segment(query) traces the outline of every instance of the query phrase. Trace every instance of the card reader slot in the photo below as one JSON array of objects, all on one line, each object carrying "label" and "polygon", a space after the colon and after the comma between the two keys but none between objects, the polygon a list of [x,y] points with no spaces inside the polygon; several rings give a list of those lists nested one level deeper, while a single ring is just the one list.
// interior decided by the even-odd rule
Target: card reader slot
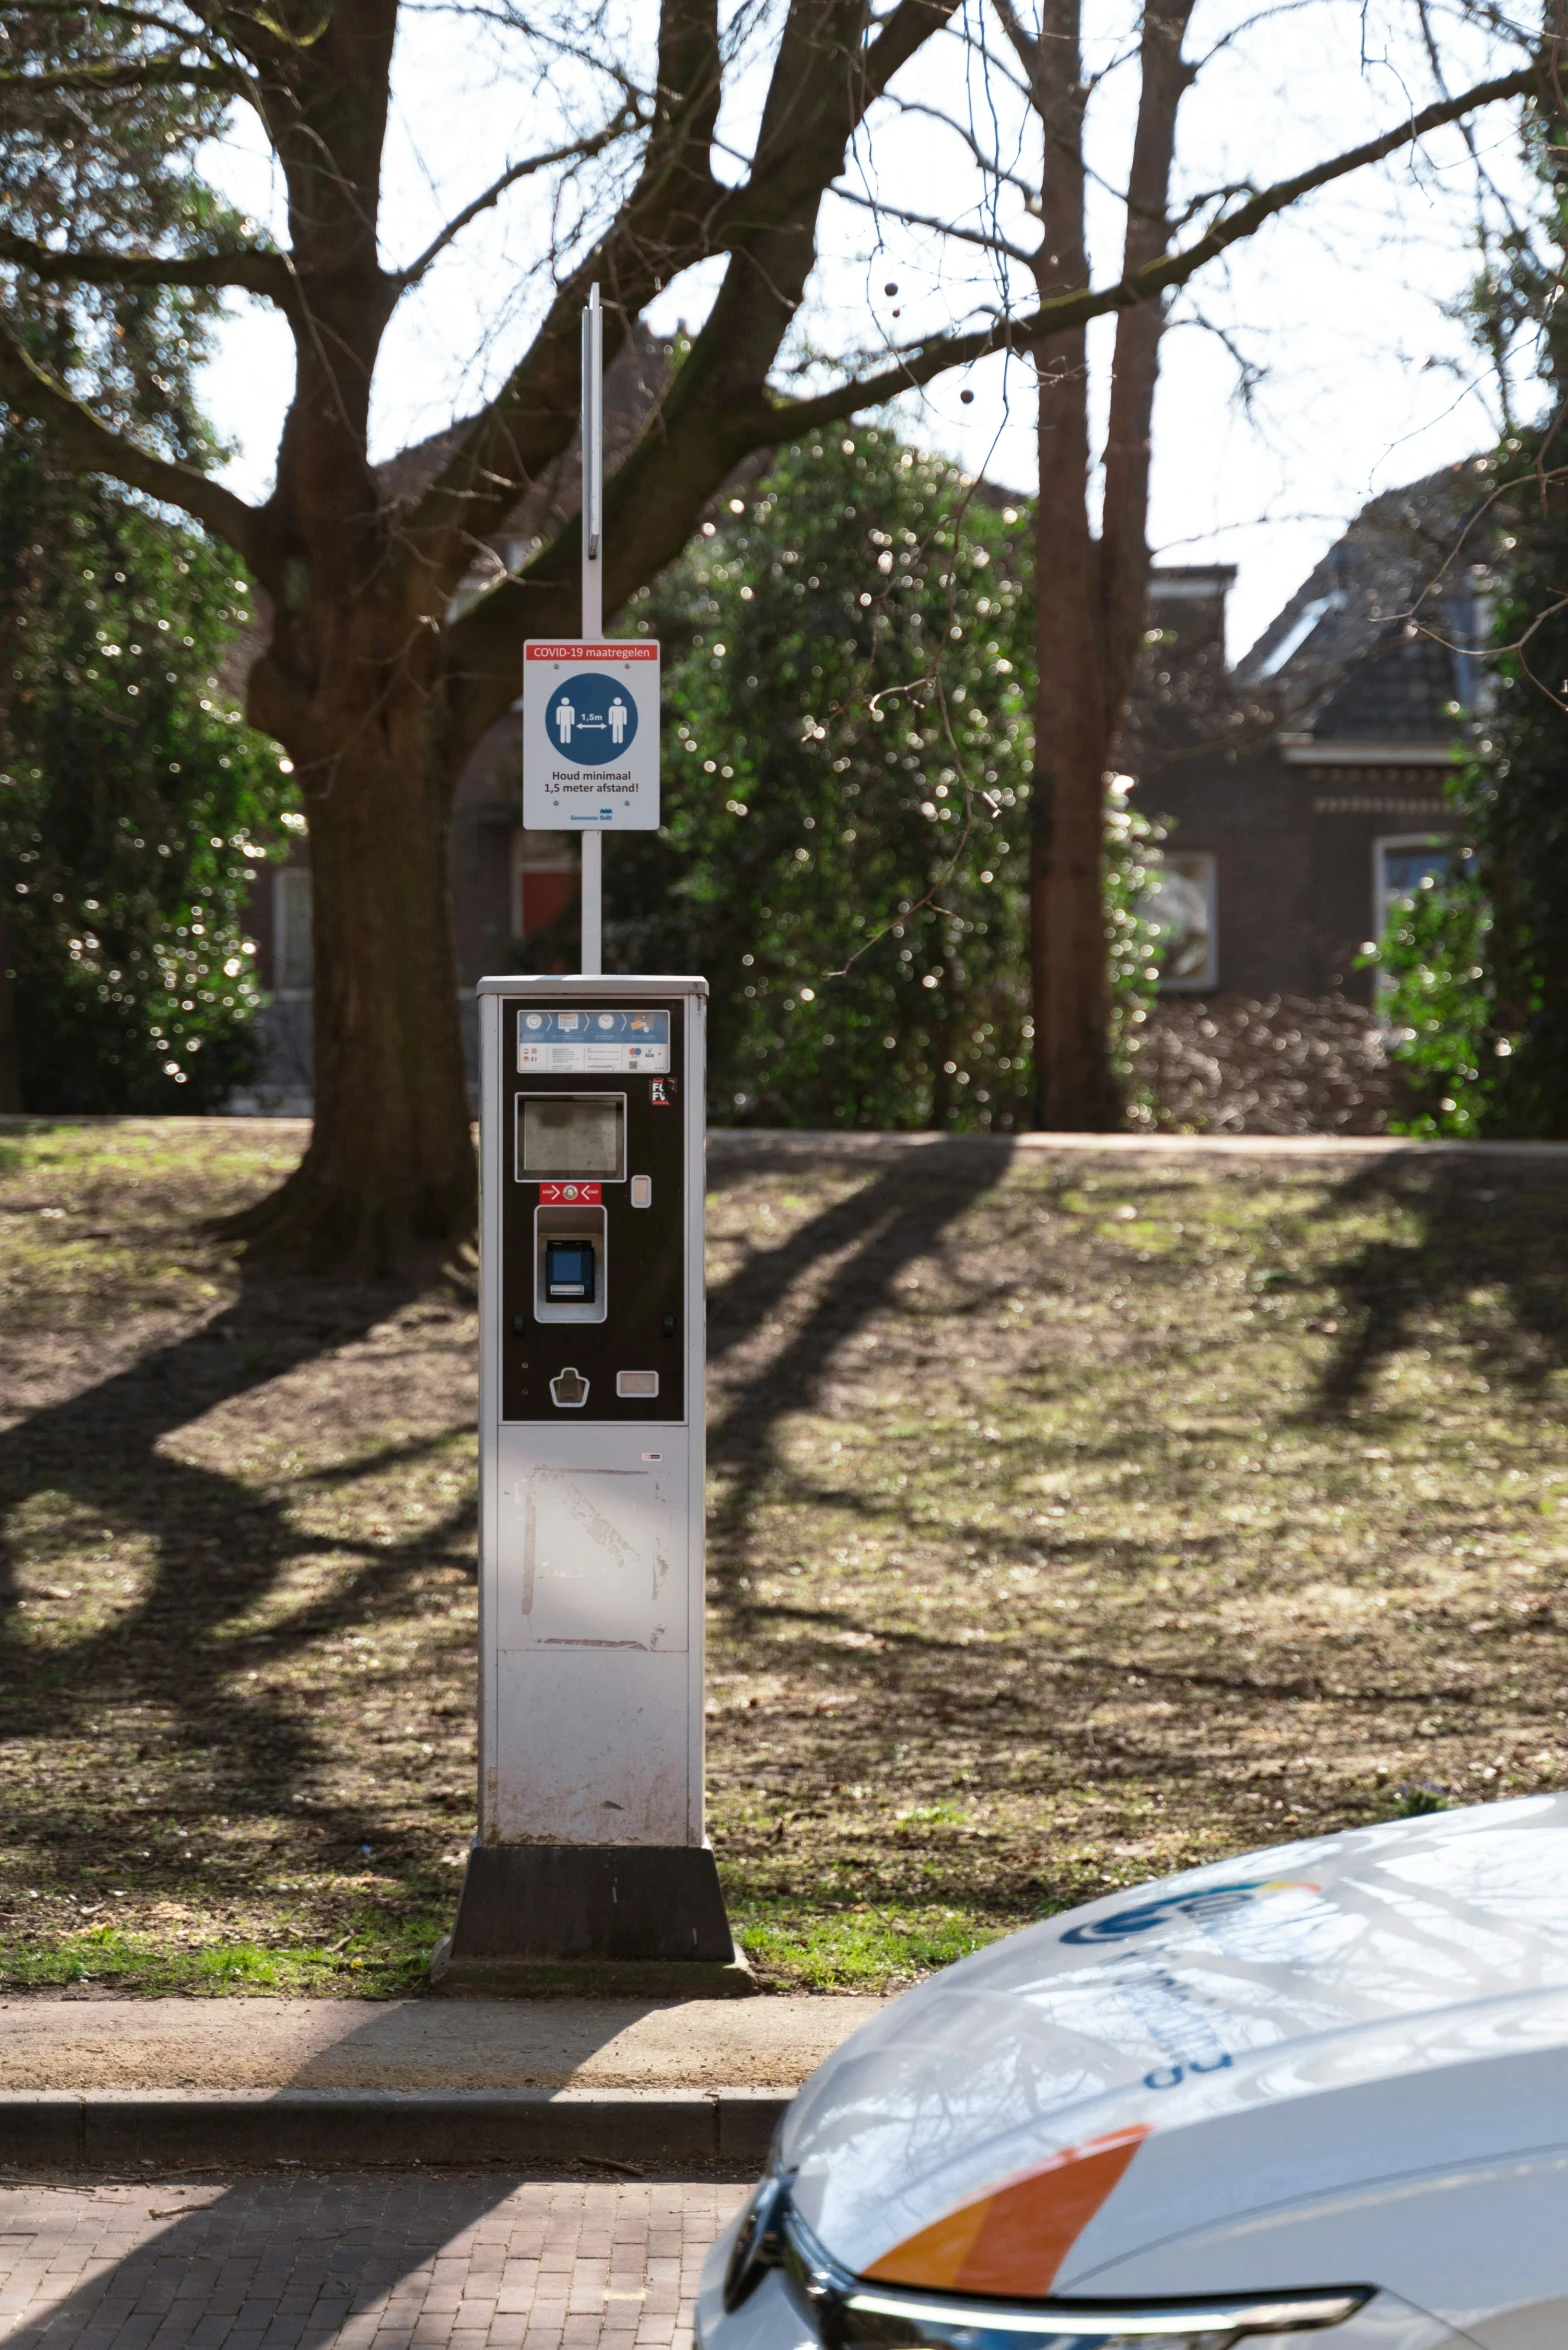
[{"label": "card reader slot", "polygon": [[599,1323],[606,1319],[608,1282],[606,1209],[579,1204],[572,1206],[539,1206],[534,1213],[534,1315],[540,1323]]}]

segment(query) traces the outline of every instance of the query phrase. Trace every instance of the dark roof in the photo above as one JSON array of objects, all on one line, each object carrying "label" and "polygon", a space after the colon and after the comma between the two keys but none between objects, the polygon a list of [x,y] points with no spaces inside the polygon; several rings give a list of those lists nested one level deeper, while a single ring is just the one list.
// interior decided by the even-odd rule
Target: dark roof
[{"label": "dark roof", "polygon": [[[635,321],[605,375],[604,422],[606,464],[612,467],[635,441],[669,378],[672,346]],[[535,482],[518,482],[518,502],[505,526],[509,535],[558,529],[577,510],[580,499],[580,456],[575,432],[566,448]],[[482,410],[401,451],[374,469],[383,495],[398,505],[411,504],[433,481],[483,414]]]},{"label": "dark roof", "polygon": [[1486,459],[1463,462],[1368,503],[1236,668],[1238,682],[1272,700],[1280,726],[1325,740],[1440,742],[1461,732],[1454,704],[1473,710],[1480,682],[1477,652],[1486,636],[1487,557],[1494,527],[1486,517],[1490,480]]}]

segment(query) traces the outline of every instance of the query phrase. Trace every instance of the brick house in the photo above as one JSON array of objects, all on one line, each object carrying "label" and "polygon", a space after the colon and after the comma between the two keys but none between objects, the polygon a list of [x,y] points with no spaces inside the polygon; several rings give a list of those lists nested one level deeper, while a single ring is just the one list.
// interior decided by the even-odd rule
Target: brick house
[{"label": "brick house", "polygon": [[1136,715],[1127,766],[1138,778],[1134,805],[1171,821],[1161,908],[1173,924],[1163,986],[1170,994],[1329,997],[1372,1003],[1373,973],[1355,968],[1362,945],[1381,934],[1388,903],[1442,864],[1454,821],[1443,782],[1487,704],[1480,647],[1487,636],[1489,579],[1473,469],[1462,464],[1369,503],[1232,672],[1224,664],[1225,598],[1234,573],[1222,565],[1158,568],[1152,581],[1150,670]]}]

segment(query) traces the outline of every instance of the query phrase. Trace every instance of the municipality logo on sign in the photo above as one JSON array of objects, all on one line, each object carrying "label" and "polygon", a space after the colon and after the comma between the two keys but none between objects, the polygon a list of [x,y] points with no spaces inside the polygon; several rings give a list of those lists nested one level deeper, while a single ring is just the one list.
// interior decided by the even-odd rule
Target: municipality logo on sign
[{"label": "municipality logo on sign", "polygon": [[659,821],[659,647],[645,640],[596,643],[532,640],[525,645],[523,710],[524,824],[526,829],[656,829]]}]

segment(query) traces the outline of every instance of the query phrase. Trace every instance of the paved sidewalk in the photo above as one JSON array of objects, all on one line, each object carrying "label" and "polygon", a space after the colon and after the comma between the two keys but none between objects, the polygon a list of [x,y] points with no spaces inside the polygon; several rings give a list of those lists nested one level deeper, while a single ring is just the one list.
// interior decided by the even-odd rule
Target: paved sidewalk
[{"label": "paved sidewalk", "polygon": [[744,2185],[521,2182],[505,2177],[447,2174],[430,2178],[353,2175],[228,2183],[0,2187],[0,2335],[9,2350],[384,2350],[688,2350],[697,2273],[709,2244],[746,2194]]},{"label": "paved sidewalk", "polygon": [[795,2089],[851,2032],[882,2010],[880,1997],[838,1996],[695,2000],[473,1999],[388,2001],[255,1998],[82,1999],[13,1996],[0,2001],[0,2091],[470,2090],[551,2089]]},{"label": "paved sidewalk", "polygon": [[288,2162],[350,2170],[370,2165],[496,2165],[503,2173],[579,2159],[631,2158],[654,2176],[664,2166],[758,2167],[782,2111],[805,2078],[884,2002],[856,1997],[683,2000],[454,1999],[379,2003],[349,2000],[42,1998],[0,2000],[0,2166],[45,2176],[210,2166],[261,2171]]}]

